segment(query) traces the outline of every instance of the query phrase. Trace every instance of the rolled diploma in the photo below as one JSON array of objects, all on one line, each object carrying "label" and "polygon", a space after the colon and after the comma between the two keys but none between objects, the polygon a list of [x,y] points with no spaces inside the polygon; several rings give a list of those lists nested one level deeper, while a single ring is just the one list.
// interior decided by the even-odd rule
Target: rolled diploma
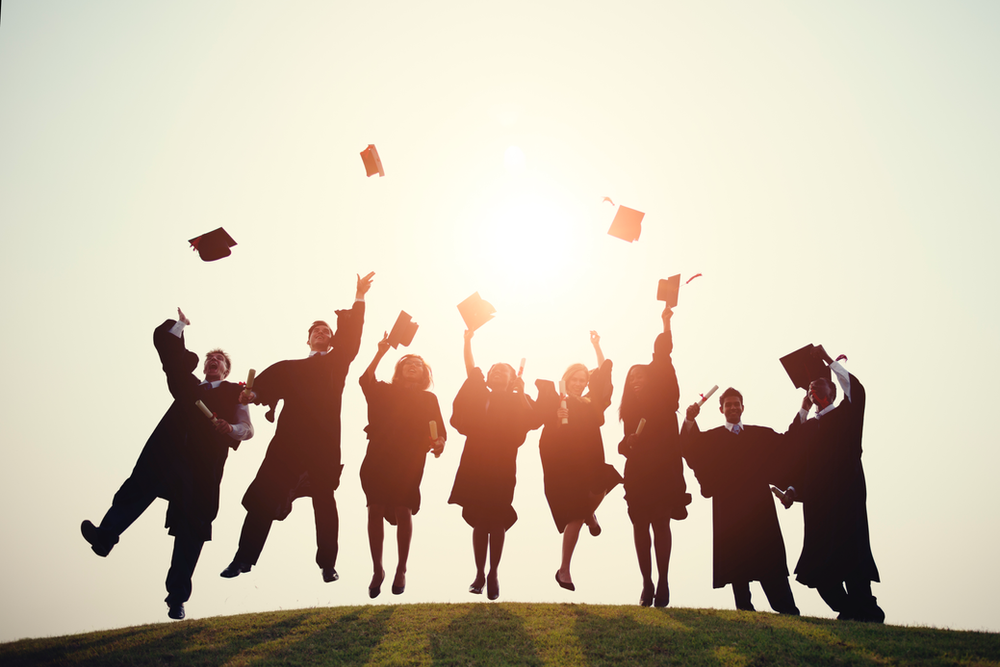
[{"label": "rolled diploma", "polygon": [[520,362],[520,364],[519,369],[517,373],[517,377],[521,377],[522,376],[525,365],[526,359],[522,358]]},{"label": "rolled diploma", "polygon": [[642,432],[646,423],[646,422],[645,418],[641,418],[635,432],[636,435],[641,435]]},{"label": "rolled diploma", "polygon": [[201,400],[197,400],[195,404],[206,417],[211,419],[214,423],[215,419],[214,415]]},{"label": "rolled diploma", "polygon": [[436,421],[430,421],[429,423],[430,435],[432,440],[436,441],[438,437]]},{"label": "rolled diploma", "polygon": [[256,370],[251,368],[249,370],[247,379],[245,387],[246,390],[251,390],[254,382]]},{"label": "rolled diploma", "polygon": [[[560,380],[559,385],[559,391],[561,396],[565,396],[566,391],[565,388],[565,381]],[[560,407],[563,409],[567,409],[567,403],[565,399],[562,399]],[[561,421],[562,424],[568,424],[568,418],[564,417]]]},{"label": "rolled diploma", "polygon": [[698,402],[699,407],[703,405],[718,389],[718,385],[714,385],[710,391]]}]

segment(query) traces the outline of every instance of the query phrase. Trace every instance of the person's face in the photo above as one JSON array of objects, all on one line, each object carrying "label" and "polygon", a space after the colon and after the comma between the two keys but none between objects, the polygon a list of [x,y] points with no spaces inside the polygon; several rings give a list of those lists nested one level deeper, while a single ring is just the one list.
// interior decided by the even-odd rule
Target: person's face
[{"label": "person's face", "polygon": [[811,381],[809,389],[810,396],[814,404],[822,409],[832,402],[830,384],[825,380],[821,379]]},{"label": "person's face", "polygon": [[648,382],[648,376],[646,370],[642,368],[636,368],[631,371],[628,378],[628,384],[636,395],[641,395]]},{"label": "person's face", "polygon": [[220,353],[215,352],[206,355],[203,371],[206,381],[212,382],[224,379],[228,375],[229,371],[225,356]]},{"label": "person's face", "polygon": [[309,335],[308,344],[312,351],[324,352],[330,348],[332,342],[333,334],[329,327],[322,325],[318,325],[312,329]]},{"label": "person's face", "polygon": [[741,416],[744,409],[741,399],[736,396],[726,396],[720,410],[725,416],[727,422],[731,424],[736,424],[740,422]]},{"label": "person's face", "polygon": [[568,395],[576,397],[580,397],[588,384],[589,374],[583,370],[579,370],[571,375],[566,382],[566,390]]},{"label": "person's face", "polygon": [[421,359],[413,357],[406,358],[400,367],[400,374],[403,380],[407,384],[417,384],[422,380],[424,373],[424,365]]},{"label": "person's face", "polygon": [[503,364],[496,364],[490,371],[487,380],[487,385],[491,390],[498,391],[505,391],[512,379],[511,368]]}]

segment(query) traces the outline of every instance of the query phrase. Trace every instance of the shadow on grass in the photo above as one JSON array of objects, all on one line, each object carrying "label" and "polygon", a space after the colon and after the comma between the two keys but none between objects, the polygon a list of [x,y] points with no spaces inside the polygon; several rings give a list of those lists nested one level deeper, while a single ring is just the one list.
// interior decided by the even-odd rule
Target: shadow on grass
[{"label": "shadow on grass", "polygon": [[430,636],[431,655],[434,665],[543,665],[542,661],[537,652],[532,639],[524,628],[522,619],[496,604],[476,604],[471,607],[469,613],[454,620],[442,631]]}]

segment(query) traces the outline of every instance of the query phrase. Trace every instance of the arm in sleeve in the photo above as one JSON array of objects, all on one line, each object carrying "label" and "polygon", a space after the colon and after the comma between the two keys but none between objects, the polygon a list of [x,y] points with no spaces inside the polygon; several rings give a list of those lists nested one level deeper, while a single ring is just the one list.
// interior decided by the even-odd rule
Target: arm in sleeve
[{"label": "arm in sleeve", "polygon": [[239,404],[236,409],[236,421],[232,425],[232,432],[228,435],[235,440],[244,441],[253,437],[254,432],[250,417],[249,407],[245,405]]}]

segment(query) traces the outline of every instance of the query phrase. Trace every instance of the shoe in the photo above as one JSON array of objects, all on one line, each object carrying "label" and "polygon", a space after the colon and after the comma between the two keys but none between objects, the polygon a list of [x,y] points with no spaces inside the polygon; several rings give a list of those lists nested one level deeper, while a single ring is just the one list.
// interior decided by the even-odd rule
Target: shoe
[{"label": "shoe", "polygon": [[328,568],[322,568],[322,573],[323,581],[327,583],[334,582],[339,580],[339,575],[333,566]]},{"label": "shoe", "polygon": [[487,598],[492,601],[498,599],[500,594],[500,589],[498,579],[494,578],[487,578]]},{"label": "shoe", "polygon": [[174,620],[183,620],[185,617],[185,611],[183,603],[171,604],[168,603],[168,617]]},{"label": "shoe", "polygon": [[571,583],[564,582],[559,578],[558,569],[555,574],[555,579],[560,587],[571,591],[575,591],[575,584]]},{"label": "shoe", "polygon": [[98,527],[88,520],[84,520],[81,525],[81,532],[86,541],[90,544],[92,549],[98,556],[105,557],[109,554],[118,539],[107,530]]},{"label": "shoe", "polygon": [[384,580],[385,576],[385,571],[382,569],[381,576],[378,580],[377,584],[369,586],[369,597],[373,599],[379,596],[381,591],[381,586]]},{"label": "shoe", "polygon": [[252,565],[233,560],[219,575],[224,578],[234,578],[238,576],[242,573],[248,573],[251,569]]},{"label": "shoe", "polygon": [[590,534],[595,537],[599,536],[602,532],[602,529],[597,520],[596,515],[592,515],[590,519],[586,522],[588,526]]},{"label": "shoe", "polygon": [[404,576],[402,585],[396,585],[395,580],[391,587],[391,591],[393,595],[398,595],[402,594],[405,590],[405,576]]},{"label": "shoe", "polygon": [[641,594],[640,599],[640,606],[649,607],[653,605],[654,599],[654,589],[650,583],[649,587],[644,587]]}]

